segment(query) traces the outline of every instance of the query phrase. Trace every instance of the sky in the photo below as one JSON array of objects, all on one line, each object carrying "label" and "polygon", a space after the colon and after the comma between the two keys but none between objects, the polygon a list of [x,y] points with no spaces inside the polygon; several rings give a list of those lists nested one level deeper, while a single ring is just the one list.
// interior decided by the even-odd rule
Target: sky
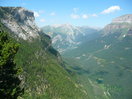
[{"label": "sky", "polygon": [[39,27],[45,26],[45,25],[64,24],[71,24],[77,26],[82,26],[99,27],[103,27],[111,22],[112,20],[113,19],[122,15],[128,14],[132,14],[132,8],[131,3],[132,5],[132,0],[0,0],[0,6],[16,6],[14,7],[20,6],[25,8],[34,12],[35,17],[35,21]]}]

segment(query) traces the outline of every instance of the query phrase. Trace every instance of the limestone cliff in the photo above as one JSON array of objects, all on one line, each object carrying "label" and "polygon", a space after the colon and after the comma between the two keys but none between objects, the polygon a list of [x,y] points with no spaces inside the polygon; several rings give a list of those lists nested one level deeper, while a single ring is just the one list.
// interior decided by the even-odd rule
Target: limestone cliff
[{"label": "limestone cliff", "polygon": [[36,38],[40,35],[38,35],[39,30],[37,26],[36,27],[35,22],[34,14],[33,12],[25,9],[26,8],[18,7],[0,7],[0,21],[16,35],[14,36],[21,38],[25,40],[31,40],[32,38]]},{"label": "limestone cliff", "polygon": [[132,29],[132,14],[126,14],[128,15],[124,15],[116,18],[112,20],[112,22],[104,27],[103,31],[105,34],[106,35],[107,34],[116,32],[120,30],[126,29],[127,31],[131,29]]}]

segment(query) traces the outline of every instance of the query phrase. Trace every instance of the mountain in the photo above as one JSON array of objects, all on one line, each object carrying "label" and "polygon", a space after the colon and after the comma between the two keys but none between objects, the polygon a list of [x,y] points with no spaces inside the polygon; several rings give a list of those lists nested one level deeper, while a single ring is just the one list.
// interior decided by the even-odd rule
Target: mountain
[{"label": "mountain", "polygon": [[128,23],[132,24],[132,14],[129,14],[125,15],[115,18],[112,22],[113,23]]},{"label": "mountain", "polygon": [[124,15],[116,18],[112,20],[112,23],[111,23],[104,28],[103,31],[106,36],[108,33],[114,33],[119,31],[120,32],[124,32],[125,30],[125,32],[130,29],[132,29],[132,14],[126,14],[128,15]]},{"label": "mountain", "polygon": [[0,14],[1,18],[1,22],[15,34],[15,36],[16,36],[25,40],[31,40],[33,38],[38,38],[39,35],[38,34],[39,30],[37,26],[36,27],[34,20],[36,19],[33,17],[34,13],[30,11],[25,9],[26,8],[17,7],[13,7],[10,9],[7,7],[1,7],[0,12],[1,12]]},{"label": "mountain", "polygon": [[[85,41],[85,39],[92,39],[92,38],[93,35],[93,38],[97,36],[97,33],[96,33],[98,30],[85,26],[81,27],[75,26],[68,24],[64,24],[60,25],[51,25],[42,27],[41,30],[51,37],[52,38],[52,42],[55,49],[56,48],[60,53],[64,53],[66,51],[70,49],[74,49],[75,48],[83,41]],[[91,38],[85,38],[87,37],[91,37]]]},{"label": "mountain", "polygon": [[17,66],[21,66],[23,69],[23,73],[21,77],[22,81],[25,87],[25,91],[23,96],[19,98],[28,99],[85,99],[89,99],[89,95],[77,82],[75,75],[70,75],[65,68],[65,65],[59,53],[52,46],[51,42],[51,38],[40,30],[36,25],[34,21],[35,20],[33,12],[21,7],[0,7],[0,30],[2,30],[8,32],[13,42],[16,42],[20,44],[20,47],[18,52],[15,58],[15,63],[16,61]]},{"label": "mountain", "polygon": [[[86,41],[79,45],[78,48],[69,51],[63,54],[63,56],[68,64],[70,61],[71,63],[72,64],[67,67],[72,69],[77,72],[80,79],[79,83],[83,84],[87,91],[89,91],[89,86],[88,88],[87,82],[91,84],[96,97],[92,98],[95,99],[131,99],[132,97],[132,93],[131,95],[132,90],[132,86],[131,85],[132,81],[131,77],[132,77],[132,49],[132,21],[132,15],[130,14],[128,15],[124,15],[114,19],[114,20],[103,29],[101,31],[101,36],[95,39]],[[107,97],[104,98],[100,97],[101,94]]]}]

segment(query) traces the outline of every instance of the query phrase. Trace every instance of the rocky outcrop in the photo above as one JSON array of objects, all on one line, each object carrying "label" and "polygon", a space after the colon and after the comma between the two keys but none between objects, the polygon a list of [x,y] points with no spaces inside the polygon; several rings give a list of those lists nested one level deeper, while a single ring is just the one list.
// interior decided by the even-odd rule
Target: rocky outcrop
[{"label": "rocky outcrop", "polygon": [[118,17],[114,19],[113,19],[112,23],[111,23],[104,27],[103,31],[105,35],[111,33],[113,33],[122,29],[124,29],[128,30],[132,28],[132,14],[128,14],[126,15],[125,15]]},{"label": "rocky outcrop", "polygon": [[116,18],[112,20],[112,23],[132,23],[132,14],[126,14],[128,15],[124,15]]},{"label": "rocky outcrop", "polygon": [[22,39],[31,41],[33,37],[34,38],[37,38],[39,36],[38,32],[40,31],[36,25],[35,26],[35,22],[34,13],[33,12],[25,9],[26,8],[18,7],[0,7],[0,21],[15,34],[16,37],[22,38]]}]

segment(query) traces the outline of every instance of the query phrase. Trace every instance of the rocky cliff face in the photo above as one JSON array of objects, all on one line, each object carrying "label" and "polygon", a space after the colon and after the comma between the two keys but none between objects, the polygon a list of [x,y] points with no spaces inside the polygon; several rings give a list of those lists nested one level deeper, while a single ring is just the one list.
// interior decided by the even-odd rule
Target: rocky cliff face
[{"label": "rocky cliff face", "polygon": [[105,34],[106,35],[107,34],[116,32],[122,29],[122,30],[125,29],[127,30],[132,29],[132,14],[129,14],[125,15],[118,17],[114,19],[113,20],[113,21],[104,28],[103,31]]},{"label": "rocky cliff face", "polygon": [[128,15],[124,15],[116,18],[112,20],[112,23],[132,23],[132,14],[126,14]]},{"label": "rocky cliff face", "polygon": [[16,35],[14,36],[21,38],[25,40],[32,40],[32,38],[36,38],[40,35],[38,35],[39,30],[37,26],[35,24],[34,19],[35,21],[34,14],[34,13],[30,11],[25,9],[26,8],[18,7],[0,7],[0,21]]}]

